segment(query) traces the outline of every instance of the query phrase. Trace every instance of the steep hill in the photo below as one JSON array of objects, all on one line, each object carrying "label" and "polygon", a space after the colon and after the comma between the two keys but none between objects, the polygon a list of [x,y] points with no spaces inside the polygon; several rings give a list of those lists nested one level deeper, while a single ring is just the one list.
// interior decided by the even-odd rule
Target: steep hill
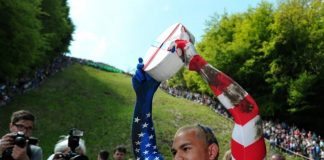
[{"label": "steep hill", "polygon": [[[95,159],[97,154],[100,149],[107,149],[111,154],[114,147],[119,144],[125,145],[128,150],[128,157],[132,159],[131,142],[130,133],[135,94],[131,85],[131,77],[123,74],[106,72],[89,67],[76,64],[67,68],[63,71],[46,80],[39,88],[30,91],[23,95],[15,97],[13,102],[4,107],[0,108],[0,136],[8,132],[8,125],[11,113],[16,110],[21,109],[27,109],[33,112],[37,118],[36,128],[34,132],[34,136],[38,137],[44,152],[45,160],[52,153],[55,144],[61,135],[67,134],[70,128],[75,127],[84,130],[87,149],[87,154],[90,159]],[[172,138],[177,128],[185,124],[201,123],[212,127],[216,134],[221,146],[221,158],[225,151],[229,149],[229,144],[233,123],[212,111],[207,107],[199,105],[187,100],[173,97],[159,89],[154,98],[153,111],[153,115],[159,148],[165,156],[166,160],[171,159],[170,147]]]}]

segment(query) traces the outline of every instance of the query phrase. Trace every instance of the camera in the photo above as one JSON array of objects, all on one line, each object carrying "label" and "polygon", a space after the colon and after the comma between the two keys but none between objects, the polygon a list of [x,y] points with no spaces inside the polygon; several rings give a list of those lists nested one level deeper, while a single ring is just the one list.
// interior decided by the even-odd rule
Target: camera
[{"label": "camera", "polygon": [[70,152],[66,154],[61,153],[55,154],[54,158],[53,158],[54,160],[58,159],[62,160],[60,159],[67,160],[72,160],[70,159],[77,160],[88,160],[88,157],[83,155],[77,155],[76,153]]},{"label": "camera", "polygon": [[[29,145],[36,145],[38,143],[38,139],[34,137],[28,137],[22,132],[18,132],[11,136],[12,140],[13,138],[13,144],[18,146],[19,147],[23,148],[24,147],[27,145],[27,154],[30,158],[31,154],[31,150]],[[7,148],[2,154],[3,160],[13,160],[12,155],[11,157],[13,147],[9,148]]]},{"label": "camera", "polygon": [[18,132],[12,137],[14,141],[14,145],[16,145],[22,148],[25,147],[26,143],[27,145],[27,138],[23,132]]},{"label": "camera", "polygon": [[71,150],[67,153],[61,153],[55,154],[54,159],[58,159],[69,160],[71,159],[76,160],[88,160],[88,157],[84,155],[78,155],[80,154],[76,152],[76,149],[79,145],[80,138],[83,136],[83,131],[75,128],[72,128],[69,133],[68,142],[68,146]]},{"label": "camera", "polygon": [[69,133],[68,142],[68,147],[70,147],[71,151],[74,152],[75,152],[75,150],[79,145],[80,136],[81,138],[83,135],[83,131],[75,128],[72,128]]},{"label": "camera", "polygon": [[80,156],[75,153],[71,151],[69,152],[67,154],[59,153],[55,154],[54,158],[52,159],[57,159],[70,160],[72,158],[77,158],[77,156]]},{"label": "camera", "polygon": [[12,137],[14,140],[14,145],[16,145],[22,148],[26,146],[26,144],[31,145],[36,145],[38,143],[38,139],[34,137],[30,137],[24,136],[26,135],[22,132],[18,132],[13,136]]}]

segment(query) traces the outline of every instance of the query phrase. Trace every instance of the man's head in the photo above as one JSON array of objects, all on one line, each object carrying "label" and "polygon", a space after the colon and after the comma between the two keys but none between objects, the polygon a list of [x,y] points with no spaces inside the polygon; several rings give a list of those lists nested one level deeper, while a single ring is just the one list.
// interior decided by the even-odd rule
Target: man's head
[{"label": "man's head", "polygon": [[30,112],[25,110],[20,110],[15,112],[14,112],[11,117],[11,121],[9,125],[10,131],[11,132],[17,132],[19,131],[24,132],[25,135],[29,137],[30,136],[31,136],[34,124],[35,119],[34,115]]},{"label": "man's head", "polygon": [[210,128],[198,124],[198,125],[185,126],[180,128],[176,133],[174,137],[171,151],[173,155],[173,159],[178,160],[176,159],[195,160],[215,160],[218,158],[219,150],[217,139]]},{"label": "man's head", "polygon": [[[54,149],[54,153],[60,152],[61,153],[67,153],[72,150],[70,149],[68,144],[69,142],[69,136],[61,136],[61,138],[55,145]],[[84,140],[80,138],[79,140],[79,144],[75,150],[75,152],[76,152],[81,155],[85,155],[86,153],[86,149],[85,142]]]},{"label": "man's head", "polygon": [[113,154],[113,156],[114,160],[124,160],[126,155],[126,148],[122,146],[118,146],[114,149]]},{"label": "man's head", "polygon": [[98,160],[108,160],[109,156],[109,152],[105,150],[101,150],[98,155]]}]

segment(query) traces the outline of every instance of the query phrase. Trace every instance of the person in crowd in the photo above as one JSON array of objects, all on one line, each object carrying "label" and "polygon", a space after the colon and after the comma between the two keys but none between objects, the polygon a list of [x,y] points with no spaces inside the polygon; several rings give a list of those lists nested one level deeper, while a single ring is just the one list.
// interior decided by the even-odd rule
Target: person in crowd
[{"label": "person in crowd", "polygon": [[116,147],[113,151],[113,159],[116,160],[125,160],[127,150],[125,150],[127,149],[123,146],[120,145]]},{"label": "person in crowd", "polygon": [[276,153],[271,156],[271,160],[285,160],[285,157],[283,155]]},{"label": "person in crowd", "polygon": [[314,160],[320,160],[321,158],[321,149],[319,143],[321,142],[318,140],[319,141],[314,141],[314,143],[311,149],[311,155]]},{"label": "person in crowd", "polygon": [[109,156],[109,152],[106,150],[102,150],[98,153],[97,160],[108,160]]},{"label": "person in crowd", "polygon": [[61,138],[55,145],[53,154],[49,156],[47,160],[64,160],[68,159],[73,160],[88,160],[88,158],[86,155],[86,149],[85,142],[84,140],[80,138],[78,143],[79,143],[77,147],[75,149],[71,149],[69,146],[69,136],[61,136]]},{"label": "person in crowd", "polygon": [[31,144],[32,140],[30,139],[32,135],[32,133],[34,126],[35,121],[35,117],[30,111],[24,110],[20,110],[13,113],[12,112],[11,120],[9,124],[9,127],[10,133],[3,135],[1,139],[0,140],[0,159],[4,160],[8,159],[19,160],[42,160],[43,153],[41,147],[34,145],[38,142],[33,141],[34,144]]},{"label": "person in crowd", "polygon": [[224,155],[223,158],[223,160],[232,160],[231,154],[231,150],[227,150]]}]

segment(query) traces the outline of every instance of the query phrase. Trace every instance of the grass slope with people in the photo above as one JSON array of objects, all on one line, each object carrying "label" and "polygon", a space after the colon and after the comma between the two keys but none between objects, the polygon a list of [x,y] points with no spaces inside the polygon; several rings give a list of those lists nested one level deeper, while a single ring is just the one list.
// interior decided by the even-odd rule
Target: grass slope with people
[{"label": "grass slope with people", "polygon": [[[115,146],[121,144],[125,145],[128,153],[127,157],[132,158],[131,141],[131,128],[133,109],[135,101],[135,94],[132,88],[130,76],[124,74],[107,72],[81,65],[75,64],[56,74],[44,82],[41,86],[22,95],[16,96],[12,102],[6,106],[0,108],[0,136],[8,132],[8,126],[11,112],[21,109],[26,109],[32,111],[37,118],[36,125],[33,135],[38,137],[46,159],[53,151],[54,146],[60,135],[67,135],[70,129],[74,127],[84,130],[85,134],[83,138],[86,142],[87,154],[90,159],[94,159],[101,149],[106,149],[111,153]],[[157,136],[157,142],[159,149],[167,159],[172,159],[170,149],[172,142],[173,135],[179,127],[186,124],[201,123],[210,126],[214,131],[220,144],[220,159],[229,148],[229,146],[233,123],[227,119],[215,113],[205,106],[200,105],[185,99],[174,97],[158,89],[153,101],[153,118]],[[292,157],[287,157],[287,159],[297,159]],[[268,151],[268,157],[272,153]]]}]

